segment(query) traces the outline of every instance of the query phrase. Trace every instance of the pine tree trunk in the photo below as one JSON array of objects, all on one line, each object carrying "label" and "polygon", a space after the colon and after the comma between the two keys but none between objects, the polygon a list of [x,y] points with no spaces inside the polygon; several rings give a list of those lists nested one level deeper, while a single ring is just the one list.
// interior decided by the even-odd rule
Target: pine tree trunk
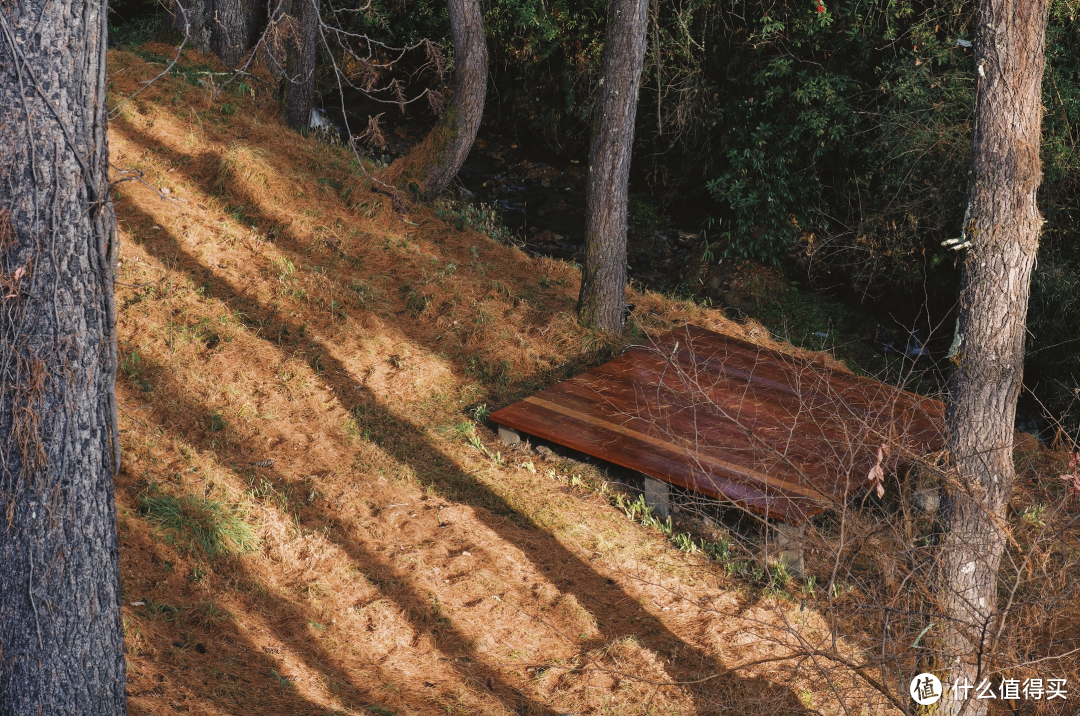
[{"label": "pine tree trunk", "polygon": [[[1031,275],[1042,222],[1035,197],[1041,180],[1040,146],[1042,110],[1041,92],[1048,2],[1044,0],[981,0],[977,13],[976,67],[978,72],[974,118],[972,167],[963,239],[970,242],[964,261],[957,330],[959,345],[951,378],[947,415],[947,445],[956,482],[947,502],[946,532],[939,559],[942,606],[952,625],[944,635],[944,667],[949,668],[946,685],[982,682],[989,662],[983,652],[996,627],[997,575],[1006,538],[1005,512],[1013,487],[1014,471],[1012,454],[1016,403],[1022,385],[1025,327]],[[982,715],[986,710],[987,700],[953,700],[951,692],[942,703],[942,713]]]},{"label": "pine tree trunk", "polygon": [[187,46],[202,52],[210,52],[213,26],[213,12],[214,4],[213,0],[169,0],[165,6],[166,10],[162,20],[162,29],[167,32],[176,32],[187,36]]},{"label": "pine tree trunk", "polygon": [[215,53],[227,67],[237,67],[257,41],[262,22],[261,4],[255,0],[214,0],[213,30],[211,36],[211,51]]},{"label": "pine tree trunk", "polygon": [[478,0],[447,0],[455,56],[454,67],[453,103],[434,132],[442,134],[436,163],[428,167],[424,190],[428,198],[434,198],[443,192],[461,168],[473,144],[481,122],[486,97],[487,77],[487,53],[482,14]]},{"label": "pine tree trunk", "polygon": [[265,19],[262,4],[256,0],[169,0],[162,27],[167,31],[184,32],[186,15],[189,42],[192,47],[202,52],[211,52],[217,55],[227,67],[236,67],[256,44]]},{"label": "pine tree trunk", "polygon": [[295,37],[289,39],[287,68],[288,86],[286,98],[285,117],[289,126],[298,131],[309,128],[313,106],[315,85],[315,66],[317,42],[318,15],[318,0],[298,0],[297,25],[298,31]]},{"label": "pine tree trunk", "polygon": [[577,309],[581,325],[615,333],[621,332],[625,315],[626,253],[628,182],[635,125],[638,91],[644,58],[649,0],[610,0],[608,26],[605,38],[599,101],[590,158],[586,213],[585,261]]},{"label": "pine tree trunk", "polygon": [[106,716],[126,714],[125,673],[113,475],[119,460],[115,395],[116,350],[113,294],[115,230],[108,183],[107,115],[105,106],[106,8],[105,0],[25,0],[0,4],[0,169],[0,712],[6,714],[88,714]]}]

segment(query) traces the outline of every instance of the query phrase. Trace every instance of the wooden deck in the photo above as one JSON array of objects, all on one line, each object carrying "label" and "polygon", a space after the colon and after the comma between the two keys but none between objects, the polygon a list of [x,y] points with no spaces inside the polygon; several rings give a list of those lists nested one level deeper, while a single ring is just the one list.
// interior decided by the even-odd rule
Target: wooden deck
[{"label": "wooden deck", "polygon": [[872,483],[867,479],[881,446],[888,446],[882,465],[887,476],[917,455],[941,448],[945,405],[876,381],[837,371],[750,343],[687,325],[591,370],[498,411],[490,417],[495,423],[750,509],[795,525]]}]

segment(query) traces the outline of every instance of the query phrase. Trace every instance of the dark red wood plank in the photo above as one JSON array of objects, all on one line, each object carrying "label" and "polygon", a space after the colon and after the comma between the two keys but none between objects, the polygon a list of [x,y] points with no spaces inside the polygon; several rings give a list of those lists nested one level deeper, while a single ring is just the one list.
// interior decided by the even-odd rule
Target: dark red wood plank
[{"label": "dark red wood plank", "polygon": [[832,394],[841,399],[851,409],[866,412],[878,418],[888,418],[879,411],[885,406],[914,412],[921,428],[940,438],[940,426],[944,418],[944,403],[913,394],[868,378],[833,370],[806,360],[689,325],[658,338],[649,346],[642,346],[665,356],[670,355],[676,341],[680,343],[679,357],[700,364],[713,372],[722,371],[746,381],[764,385],[779,392],[796,396]]},{"label": "dark red wood plank", "polygon": [[887,472],[896,469],[915,455],[941,448],[944,405],[872,380],[829,369],[801,359],[688,325],[582,374],[492,414],[492,421],[707,495],[730,500],[763,514],[798,523],[865,485],[881,444],[891,447],[882,463]]},{"label": "dark red wood plank", "polygon": [[626,440],[626,434],[620,431],[597,426],[595,419],[582,419],[531,400],[527,400],[499,411],[501,423],[532,435],[559,435],[558,443],[579,451],[701,493],[741,504],[778,519],[798,522],[823,510],[811,496],[788,492],[779,485],[759,484],[747,470],[736,464],[688,458],[685,452],[672,445],[661,445],[640,438]]}]

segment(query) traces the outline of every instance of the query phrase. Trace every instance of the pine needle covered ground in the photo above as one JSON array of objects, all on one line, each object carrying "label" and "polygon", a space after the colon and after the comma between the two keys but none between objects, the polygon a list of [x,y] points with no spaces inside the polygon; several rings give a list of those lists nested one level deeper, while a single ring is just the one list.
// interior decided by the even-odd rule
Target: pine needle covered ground
[{"label": "pine needle covered ground", "polygon": [[[450,203],[394,210],[389,198],[369,191],[347,152],[288,131],[268,86],[255,82],[230,87],[213,100],[214,61],[191,52],[177,69],[120,108],[109,133],[116,179],[138,169],[144,180],[117,185],[121,265],[117,297],[122,368],[118,381],[124,462],[117,484],[130,701],[132,714],[525,714],[836,713],[839,696],[858,712],[885,713],[881,700],[849,678],[850,690],[825,687],[811,670],[785,660],[794,624],[807,639],[828,638],[824,618],[793,599],[742,589],[715,562],[681,551],[613,505],[598,467],[507,450],[476,417],[595,364],[622,347],[580,329],[571,316],[580,276],[568,263],[533,258],[470,228],[471,214]],[[767,332],[729,322],[719,313],[656,295],[635,295],[637,337],[687,322],[767,342]],[[159,72],[171,48],[153,44],[110,54],[113,106]]]}]

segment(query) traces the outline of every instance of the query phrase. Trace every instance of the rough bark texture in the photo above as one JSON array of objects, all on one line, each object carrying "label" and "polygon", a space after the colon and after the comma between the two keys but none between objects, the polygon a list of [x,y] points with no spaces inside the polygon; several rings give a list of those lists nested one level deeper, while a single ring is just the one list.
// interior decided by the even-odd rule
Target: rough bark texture
[{"label": "rough bark texture", "polygon": [[166,9],[162,21],[163,30],[170,32],[187,33],[189,46],[201,52],[210,52],[213,23],[213,0],[171,0],[165,4]]},{"label": "rough bark texture", "polygon": [[317,32],[319,16],[318,11],[318,0],[299,0],[297,4],[297,20],[295,37],[288,39],[288,61],[287,68],[288,88],[286,98],[285,115],[288,125],[298,131],[309,127],[313,105],[315,85],[315,69]]},{"label": "rough bark texture", "polygon": [[113,475],[119,460],[115,395],[116,350],[113,293],[116,230],[108,183],[107,117],[105,104],[106,8],[105,0],[25,0],[0,4],[0,298],[0,712],[7,714],[91,714],[98,716],[126,714],[124,657]]},{"label": "rough bark texture", "polygon": [[[971,242],[965,256],[957,330],[959,345],[950,382],[947,444],[956,481],[946,506],[946,534],[939,559],[943,607],[955,625],[943,638],[949,683],[980,683],[989,667],[984,650],[996,627],[997,575],[1006,536],[1005,510],[1013,487],[1014,471],[1012,454],[1016,403],[1021,387],[1029,285],[1042,222],[1035,199],[1041,179],[1040,148],[1042,110],[1041,93],[1048,0],[981,0],[977,13],[976,66],[978,73],[974,118],[972,168],[963,240]],[[942,714],[984,714],[987,700],[942,700]]]},{"label": "rough bark texture", "polygon": [[214,0],[213,28],[211,35],[211,49],[227,67],[237,67],[257,42],[263,18],[260,11],[262,6],[254,0]]},{"label": "rough bark texture", "polygon": [[454,69],[453,102],[435,131],[442,135],[436,163],[428,167],[424,190],[429,198],[434,198],[443,192],[461,168],[474,142],[481,121],[486,97],[487,77],[487,53],[482,14],[478,0],[447,0],[455,56]]},{"label": "rough bark texture", "polygon": [[185,32],[185,13],[189,43],[201,52],[213,52],[229,67],[236,67],[256,43],[264,18],[263,6],[256,0],[169,0],[163,23],[165,31]]},{"label": "rough bark texture", "polygon": [[605,38],[600,93],[591,152],[587,193],[585,259],[577,309],[580,322],[585,326],[615,333],[621,332],[625,317],[627,205],[627,189],[634,133],[639,85],[645,50],[649,0],[610,0],[608,25]]}]

